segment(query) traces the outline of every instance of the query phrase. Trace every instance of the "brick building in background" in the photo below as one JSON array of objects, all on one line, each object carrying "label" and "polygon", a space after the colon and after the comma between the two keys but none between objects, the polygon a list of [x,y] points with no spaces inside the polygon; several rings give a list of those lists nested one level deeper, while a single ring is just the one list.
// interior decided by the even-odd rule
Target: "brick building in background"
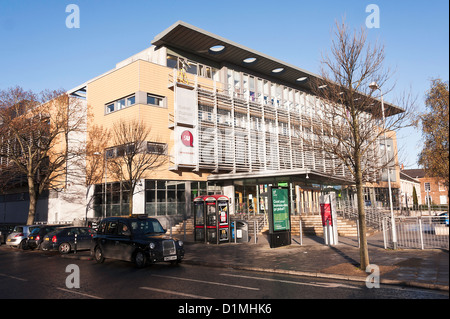
[{"label": "brick building in background", "polygon": [[435,205],[448,205],[448,189],[444,186],[444,181],[436,177],[427,177],[424,169],[410,169],[406,170],[402,170],[402,173],[412,178],[420,180],[420,191],[419,204],[428,204],[427,200],[430,199],[430,204]]}]

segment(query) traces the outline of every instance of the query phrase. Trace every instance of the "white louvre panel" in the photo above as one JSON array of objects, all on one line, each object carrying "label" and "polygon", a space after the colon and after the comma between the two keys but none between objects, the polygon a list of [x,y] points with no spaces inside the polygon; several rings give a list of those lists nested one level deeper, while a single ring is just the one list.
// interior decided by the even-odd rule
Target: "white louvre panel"
[{"label": "white louvre panel", "polygon": [[215,168],[215,154],[217,149],[215,146],[215,119],[216,115],[214,113],[214,97],[210,94],[206,93],[202,90],[198,90],[198,117],[199,161],[199,167],[208,169],[211,168]]},{"label": "white louvre panel", "polygon": [[[321,129],[311,132],[311,126],[322,123],[315,99],[304,93],[295,93],[295,103],[291,101],[274,100],[265,94],[257,95],[243,99],[244,94],[236,94],[236,90],[221,91],[203,86],[197,90],[198,97],[199,168],[219,172],[243,172],[286,169],[306,168],[332,175],[352,179],[350,172],[338,159],[325,156],[322,152],[304,148],[301,136],[305,136],[314,143],[320,143],[317,134],[321,134]],[[380,148],[376,147],[368,152],[368,158],[376,158]],[[287,95],[292,98],[294,94],[288,91]],[[370,172],[375,176],[376,172]]]}]

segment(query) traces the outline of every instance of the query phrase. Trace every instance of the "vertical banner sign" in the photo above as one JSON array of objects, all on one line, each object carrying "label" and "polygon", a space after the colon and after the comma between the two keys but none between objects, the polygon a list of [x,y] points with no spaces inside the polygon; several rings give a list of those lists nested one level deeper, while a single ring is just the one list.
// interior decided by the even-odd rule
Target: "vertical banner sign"
[{"label": "vertical banner sign", "polygon": [[288,188],[272,188],[272,201],[273,223],[273,231],[284,231],[290,229],[289,207]]},{"label": "vertical banner sign", "polygon": [[198,141],[196,135],[196,130],[193,128],[189,128],[178,126],[174,128],[175,150],[175,163],[179,165],[196,165],[197,163]]},{"label": "vertical banner sign", "polygon": [[179,125],[185,125],[194,126],[196,123],[197,114],[198,112],[197,107],[196,94],[194,90],[185,89],[177,86],[176,93],[176,103],[174,111],[175,115],[175,122]]}]

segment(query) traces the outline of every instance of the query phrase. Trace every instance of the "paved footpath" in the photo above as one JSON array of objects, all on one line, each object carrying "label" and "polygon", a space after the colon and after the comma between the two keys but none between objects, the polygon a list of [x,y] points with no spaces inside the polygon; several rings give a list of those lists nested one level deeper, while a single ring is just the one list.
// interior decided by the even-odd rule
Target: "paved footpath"
[{"label": "paved footpath", "polygon": [[[186,237],[186,252],[185,263],[201,265],[259,271],[285,273],[300,275],[358,281],[365,281],[369,274],[359,269],[359,251],[357,239],[339,237],[339,244],[331,247],[324,245],[322,237],[304,237],[301,245],[298,237],[292,238],[292,245],[278,248],[270,248],[264,235],[259,235],[256,244],[252,238],[249,243],[229,243],[218,245],[199,243],[194,243],[191,235]],[[449,250],[432,249],[428,250],[413,249],[385,250],[383,245],[382,236],[378,234],[368,238],[370,263],[379,267],[380,273],[380,283],[411,286],[416,287],[449,291]],[[175,235],[182,239],[182,235]]]}]

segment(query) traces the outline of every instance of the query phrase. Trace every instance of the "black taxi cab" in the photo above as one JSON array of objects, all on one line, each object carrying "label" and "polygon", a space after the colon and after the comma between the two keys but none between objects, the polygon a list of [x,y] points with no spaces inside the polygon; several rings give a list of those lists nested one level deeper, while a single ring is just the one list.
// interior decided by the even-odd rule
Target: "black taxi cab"
[{"label": "black taxi cab", "polygon": [[159,221],[155,218],[150,218],[145,215],[135,215],[130,217],[110,217],[103,219],[100,223],[96,234],[93,238],[91,244],[91,254],[98,263],[103,263],[106,258],[122,260],[134,262],[137,268],[141,268],[150,263],[163,262],[169,262],[173,265],[180,263],[184,256],[184,249],[182,241],[166,235],[165,231]]}]

